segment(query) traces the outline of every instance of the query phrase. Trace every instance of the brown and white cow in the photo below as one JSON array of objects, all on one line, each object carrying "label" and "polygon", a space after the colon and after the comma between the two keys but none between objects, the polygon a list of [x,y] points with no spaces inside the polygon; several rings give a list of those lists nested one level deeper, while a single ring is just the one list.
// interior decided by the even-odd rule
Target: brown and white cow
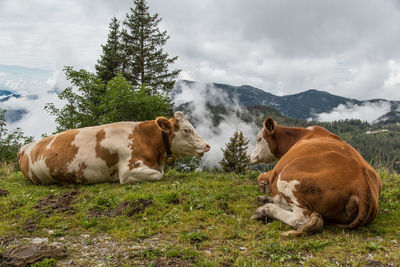
[{"label": "brown and white cow", "polygon": [[[173,157],[178,158],[189,156],[196,156],[200,157],[211,148],[195,130],[191,123],[187,120],[182,112],[176,112],[170,120],[160,116],[156,120],[140,122],[120,122],[104,125],[70,130],[44,138],[40,141],[31,143],[20,148],[18,154],[21,171],[26,178],[37,184],[49,184],[53,183],[68,184],[82,183],[91,184],[105,182],[114,182],[118,181],[122,184],[127,184],[135,182],[161,180],[163,173],[164,163],[169,146]],[[164,143],[162,135],[163,131],[167,133]]]},{"label": "brown and white cow", "polygon": [[268,163],[279,160],[273,170],[259,176],[258,180],[261,190],[267,184],[273,197],[262,196],[258,198],[266,204],[257,209],[252,218],[258,220],[277,219],[295,228],[297,230],[284,233],[285,236],[319,232],[322,228],[324,220],[348,229],[353,229],[371,222],[375,217],[379,208],[378,199],[382,186],[382,181],[377,173],[362,157],[353,147],[343,141],[337,136],[323,128],[317,126],[306,128],[286,127],[278,126],[270,117],[264,121],[264,126],[257,136],[257,144],[250,158],[251,163]]}]

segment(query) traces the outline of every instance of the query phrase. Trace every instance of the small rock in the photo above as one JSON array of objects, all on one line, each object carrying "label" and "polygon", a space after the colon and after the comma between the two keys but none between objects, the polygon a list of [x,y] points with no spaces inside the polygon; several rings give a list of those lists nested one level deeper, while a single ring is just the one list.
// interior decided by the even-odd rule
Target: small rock
[{"label": "small rock", "polygon": [[54,234],[54,230],[50,230],[49,229],[48,234]]},{"label": "small rock", "polygon": [[397,240],[391,240],[391,242],[397,246],[399,246],[399,244]]},{"label": "small rock", "polygon": [[84,238],[89,238],[91,236],[87,234],[82,234],[81,237]]},{"label": "small rock", "polygon": [[241,247],[239,248],[241,251],[245,251],[246,249],[246,247]]},{"label": "small rock", "polygon": [[48,238],[34,238],[31,242],[34,244],[39,244],[46,243],[48,242]]}]

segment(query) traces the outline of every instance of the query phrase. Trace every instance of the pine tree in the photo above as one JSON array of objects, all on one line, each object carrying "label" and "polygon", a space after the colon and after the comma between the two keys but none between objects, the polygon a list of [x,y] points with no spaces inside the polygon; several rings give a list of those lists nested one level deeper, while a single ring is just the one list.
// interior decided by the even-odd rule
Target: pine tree
[{"label": "pine tree", "polygon": [[131,84],[135,86],[144,84],[151,89],[150,93],[154,95],[160,93],[169,93],[174,86],[176,78],[181,71],[177,69],[170,71],[168,69],[168,65],[174,63],[177,57],[169,58],[169,55],[163,51],[163,47],[169,38],[166,31],[160,32],[158,25],[162,19],[156,14],[151,16],[149,12],[148,7],[145,0],[134,0],[135,8],[130,8],[130,14],[126,13],[126,18],[122,24],[127,28],[122,30],[122,34],[123,56],[124,60],[122,66],[122,74]]},{"label": "pine tree", "polygon": [[109,32],[107,41],[106,45],[102,45],[103,54],[97,62],[95,68],[97,72],[98,77],[107,82],[116,76],[116,74],[122,72],[122,61],[123,61],[121,53],[121,49],[122,49],[120,41],[120,24],[116,17],[113,17],[109,26]]},{"label": "pine tree", "polygon": [[249,167],[249,158],[246,151],[247,151],[249,141],[244,137],[242,132],[235,131],[234,135],[230,138],[230,142],[226,146],[226,150],[222,149],[224,157],[219,163],[222,168],[225,172],[245,173]]}]

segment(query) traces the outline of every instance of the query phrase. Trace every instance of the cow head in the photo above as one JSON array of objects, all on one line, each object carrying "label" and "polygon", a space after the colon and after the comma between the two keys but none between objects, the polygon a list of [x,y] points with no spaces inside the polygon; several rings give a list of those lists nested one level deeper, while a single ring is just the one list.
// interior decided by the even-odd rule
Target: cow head
[{"label": "cow head", "polygon": [[196,131],[193,126],[185,117],[183,113],[178,111],[179,112],[175,112],[174,117],[169,120],[163,117],[157,117],[156,122],[157,126],[162,130],[168,133],[170,137],[170,141],[171,151],[174,157],[179,158],[183,158],[187,156],[191,156],[202,157],[204,153],[210,150],[210,146]]},{"label": "cow head", "polygon": [[[275,122],[271,118],[267,118],[264,122],[264,126],[262,130],[257,134],[257,142],[253,152],[250,156],[250,161],[252,164],[263,163],[270,163],[276,161],[277,157],[271,152],[274,149],[269,146],[275,142],[272,142],[275,134]],[[270,139],[270,142],[266,141]]]}]

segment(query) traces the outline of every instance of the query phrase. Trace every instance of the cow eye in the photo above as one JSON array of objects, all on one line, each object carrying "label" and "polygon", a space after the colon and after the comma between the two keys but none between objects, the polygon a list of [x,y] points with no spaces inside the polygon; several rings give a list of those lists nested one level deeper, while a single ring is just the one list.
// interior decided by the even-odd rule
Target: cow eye
[{"label": "cow eye", "polygon": [[258,137],[257,142],[261,142],[261,138],[259,138]]},{"label": "cow eye", "polygon": [[190,129],[184,129],[184,132],[187,134],[192,134],[192,130]]}]

